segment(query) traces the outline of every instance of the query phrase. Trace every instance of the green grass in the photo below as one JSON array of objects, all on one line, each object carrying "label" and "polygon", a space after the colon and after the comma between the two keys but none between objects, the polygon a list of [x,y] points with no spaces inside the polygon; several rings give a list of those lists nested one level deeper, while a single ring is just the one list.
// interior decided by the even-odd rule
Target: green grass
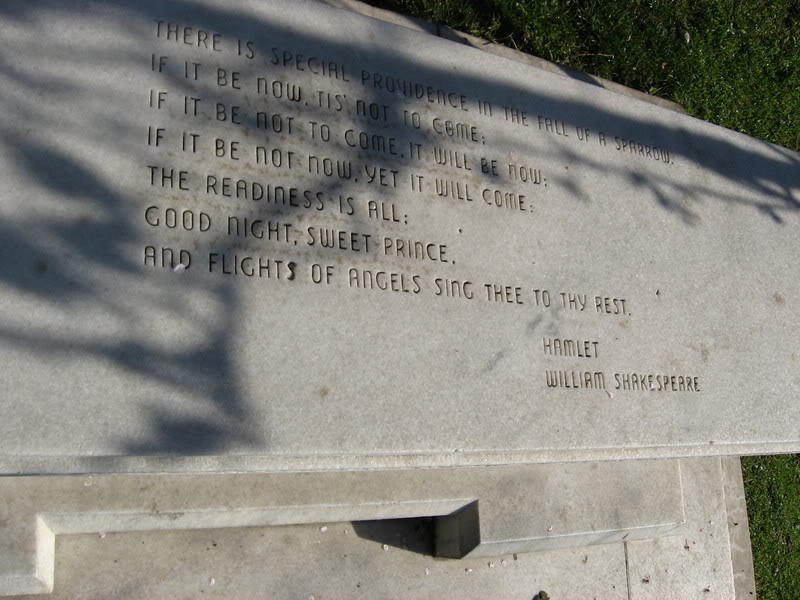
[{"label": "green grass", "polygon": [[752,457],[742,459],[743,473],[745,483],[758,596],[761,600],[786,599],[797,599],[800,595],[800,457],[795,455],[786,456]]},{"label": "green grass", "polygon": [[[681,103],[690,115],[800,151],[800,0],[582,0],[538,0],[531,2],[504,0],[373,0],[369,3],[445,25]],[[774,456],[744,458],[743,465],[758,595],[761,600],[794,600],[800,598],[800,456]]]},{"label": "green grass", "polygon": [[678,102],[694,116],[792,148],[800,149],[800,0],[687,0],[653,1],[585,0],[538,0],[531,2],[512,0],[373,0],[369,3],[451,27]]}]

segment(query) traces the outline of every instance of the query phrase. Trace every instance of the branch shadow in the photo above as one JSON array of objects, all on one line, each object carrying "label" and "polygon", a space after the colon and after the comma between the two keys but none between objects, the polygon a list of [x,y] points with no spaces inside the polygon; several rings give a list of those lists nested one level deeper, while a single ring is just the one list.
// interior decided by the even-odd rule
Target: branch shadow
[{"label": "branch shadow", "polygon": [[[664,170],[652,171],[636,154],[614,165],[563,145],[552,145],[547,158],[575,165],[589,174],[622,176],[648,200],[689,228],[702,224],[702,207],[716,202],[745,210],[782,227],[800,211],[800,155],[769,144],[754,145],[738,134],[721,133],[685,115],[656,120],[627,113],[623,102],[618,109],[601,109],[595,102],[514,84],[489,72],[479,78],[421,55],[417,62],[393,50],[395,44],[407,44],[409,32],[382,28],[378,40],[365,19],[362,39],[340,39],[333,30],[324,36],[285,23],[281,11],[327,11],[338,18],[345,14],[317,4],[269,5],[262,12],[181,0],[171,2],[86,0],[74,3],[7,1],[0,8],[0,86],[0,154],[17,182],[3,198],[0,225],[0,255],[14,258],[0,263],[0,286],[15,299],[8,311],[27,305],[47,316],[42,322],[10,311],[0,316],[0,340],[25,365],[89,359],[99,365],[97,373],[115,370],[125,374],[124,402],[134,402],[140,412],[134,427],[113,420],[123,409],[97,415],[95,426],[107,428],[111,454],[144,456],[248,454],[265,455],[273,451],[271,425],[263,419],[273,401],[267,388],[254,397],[242,389],[238,335],[244,324],[242,291],[225,277],[182,277],[168,270],[152,277],[141,261],[141,248],[150,239],[137,211],[152,189],[127,192],[100,166],[97,155],[124,156],[143,177],[153,158],[143,141],[145,126],[124,110],[130,93],[124,73],[148,67],[151,48],[134,49],[130,39],[151,39],[156,20],[188,23],[233,38],[253,40],[262,53],[273,47],[302,51],[357,68],[374,69],[469,95],[473,89],[496,106],[525,104],[532,115],[543,114],[625,138],[654,140],[670,149],[671,161],[704,170],[726,186],[690,184]],[[310,212],[300,207],[251,203],[227,208],[239,216],[269,220],[305,218]],[[365,101],[414,109],[414,99],[360,84],[353,69],[353,85]],[[302,184],[331,196],[350,193],[352,181],[303,172]],[[549,185],[563,187],[575,202],[592,202],[592,194],[573,179],[555,174]],[[349,152],[353,160],[394,168],[399,159],[368,151],[353,152],[340,144],[331,153]],[[187,96],[198,89],[175,70],[163,74],[168,89]],[[288,115],[324,121],[331,113],[318,106],[280,107]],[[83,44],[80,30],[107,27],[109,44],[104,49]],[[248,248],[245,241],[223,234],[210,244],[220,255]],[[99,71],[108,88],[86,89],[74,75]],[[288,79],[301,75],[266,64],[243,70]],[[90,124],[75,113],[60,110],[56,104],[97,106]],[[366,191],[365,196],[408,203],[404,192],[388,189]],[[34,454],[62,453],[57,439],[32,441]],[[206,88],[203,92],[224,103],[241,102],[241,96],[229,90]],[[305,248],[296,255],[306,264],[332,255],[329,250]],[[361,214],[346,223],[379,238],[375,225]],[[62,21],[75,28],[76,34],[47,36],[48,27]],[[268,100],[251,93],[243,102],[251,112],[270,105]],[[530,155],[532,146],[510,139],[505,147],[521,156]],[[421,130],[413,138],[426,145],[441,144],[440,136]],[[272,183],[291,183],[295,173],[265,173]],[[158,337],[159,322],[177,332],[173,338]],[[57,389],[61,372],[41,374]],[[532,116],[529,137],[545,135]],[[282,138],[250,128],[273,145]],[[9,398],[0,405],[4,414],[12,411]],[[147,94],[140,89],[134,103],[144,103]],[[170,203],[174,197],[164,195],[154,202]],[[18,434],[15,449],[26,444]],[[26,59],[13,61],[13,51]],[[76,313],[89,320],[75,322]]]}]

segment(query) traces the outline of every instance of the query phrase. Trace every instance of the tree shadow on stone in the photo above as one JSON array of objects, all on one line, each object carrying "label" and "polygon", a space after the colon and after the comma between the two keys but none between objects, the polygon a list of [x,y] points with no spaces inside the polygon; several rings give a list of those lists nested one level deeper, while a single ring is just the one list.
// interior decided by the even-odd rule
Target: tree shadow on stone
[{"label": "tree shadow on stone", "polygon": [[[406,41],[406,31],[384,29],[385,38],[340,39],[286,26],[278,13],[275,22],[260,13],[242,13],[225,6],[214,7],[186,2],[85,2],[81,11],[60,2],[6,2],[0,5],[0,16],[10,30],[30,28],[39,37],[16,38],[2,47],[6,58],[11,48],[23,56],[40,57],[38,73],[4,60],[0,65],[0,96],[5,112],[0,124],[0,145],[5,157],[27,180],[14,186],[19,203],[6,206],[0,226],[0,255],[15,257],[0,264],[0,284],[14,296],[0,322],[0,340],[14,351],[18,366],[32,373],[36,362],[91,360],[98,378],[111,367],[121,374],[125,402],[137,405],[139,422],[128,428],[116,419],[134,418],[121,406],[106,406],[98,398],[82,400],[75,388],[69,392],[88,404],[95,420],[86,426],[108,429],[99,451],[114,455],[266,455],[274,450],[270,408],[286,398],[274,398],[270,389],[252,391],[241,378],[238,332],[247,326],[242,290],[225,277],[195,276],[199,263],[184,278],[168,269],[155,273],[144,268],[140,249],[151,240],[140,213],[153,190],[143,183],[153,158],[145,144],[146,125],[125,114],[126,100],[138,106],[147,101],[146,90],[128,90],[122,73],[149,68],[151,48],[136,48],[129,37],[152,40],[156,19],[183,22],[221,33],[225,39],[251,39],[265,56],[273,46],[312,53],[352,66],[353,83],[364,100],[414,110],[419,101],[360,83],[358,68],[393,74],[474,97],[473,93],[497,107],[524,103],[530,114],[528,137],[544,136],[536,114],[565,119],[593,131],[610,131],[622,139],[648,139],[670,149],[671,162],[658,171],[635,154],[613,163],[561,143],[535,149],[539,156],[571,164],[591,177],[619,176],[641,192],[641,202],[653,202],[682,225],[699,227],[705,207],[714,203],[750,211],[753,217],[781,227],[796,218],[800,208],[799,155],[765,143],[757,151],[737,138],[686,119],[651,120],[608,109],[578,97],[564,97],[518,85],[488,73],[478,77],[444,64],[411,60],[392,46]],[[110,44],[102,51],[84,46],[80,40],[46,35],[48,19],[62,18],[76,24],[103,26],[102,16],[110,11],[126,14],[128,31],[114,31],[124,43]],[[85,90],[71,75],[59,72],[54,57],[76,68],[112,69],[120,74],[106,89]],[[99,159],[104,155],[128,157],[141,184],[136,190],[117,183]],[[236,215],[260,219],[303,218],[308,214],[290,206],[237,206]],[[592,189],[569,174],[553,173],[549,186],[562,186],[574,202],[597,202]],[[45,438],[60,414],[71,415],[68,397],[55,399],[54,414],[35,433],[44,437],[33,446],[39,455],[63,450]],[[91,125],[72,120],[42,95],[68,103],[95,102],[100,107]],[[726,186],[689,184],[670,174],[673,162],[703,169]],[[354,183],[313,173],[303,173],[304,186],[335,195]],[[396,168],[398,159],[359,150],[353,161]],[[406,203],[408,191],[390,189],[366,190],[363,195]],[[298,74],[265,64],[244,66],[250,79],[260,69],[271,76],[292,78]],[[243,248],[241,240],[222,234],[211,244],[219,254]],[[178,93],[192,93],[193,86],[173,71],[165,75],[165,85]],[[311,105],[293,109],[296,116],[324,121],[328,110]],[[304,264],[333,256],[329,251],[304,249],[297,254]],[[510,139],[504,147],[520,156],[529,156],[534,145]],[[428,145],[442,143],[442,138],[429,130],[415,131],[413,139]],[[377,235],[376,227],[361,213],[347,225]],[[290,358],[277,353],[269,369],[292,369]],[[214,90],[213,98],[230,104],[240,97],[229,90]],[[56,390],[61,375],[46,371],[39,376]],[[27,303],[45,316],[31,322],[23,312]],[[4,414],[23,410],[11,397],[4,401]],[[247,101],[269,108],[268,100],[253,94]],[[317,449],[325,454],[337,451],[334,445]],[[352,423],[336,423],[344,435]],[[331,154],[353,151],[340,145]],[[103,387],[100,380],[84,383]],[[276,175],[291,183],[287,173]]]}]

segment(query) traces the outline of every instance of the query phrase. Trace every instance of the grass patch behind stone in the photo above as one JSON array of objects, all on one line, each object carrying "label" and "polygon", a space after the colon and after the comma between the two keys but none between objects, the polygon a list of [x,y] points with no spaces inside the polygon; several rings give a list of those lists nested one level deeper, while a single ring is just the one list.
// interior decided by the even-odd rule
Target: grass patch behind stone
[{"label": "grass patch behind stone", "polygon": [[781,456],[747,457],[742,459],[743,475],[745,483],[750,529],[758,596],[759,600],[793,600],[800,597],[800,455],[783,455]]},{"label": "grass patch behind stone", "polygon": [[651,1],[587,0],[540,0],[528,2],[509,0],[373,0],[369,3],[419,17],[499,43],[678,102],[693,116],[797,150],[800,146],[800,2],[796,0],[692,0]]}]

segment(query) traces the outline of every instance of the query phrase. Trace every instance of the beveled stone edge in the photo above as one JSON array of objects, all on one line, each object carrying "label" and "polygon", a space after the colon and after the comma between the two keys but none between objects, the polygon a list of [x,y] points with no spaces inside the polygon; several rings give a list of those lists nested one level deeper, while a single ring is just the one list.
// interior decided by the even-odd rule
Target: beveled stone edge
[{"label": "beveled stone edge", "polygon": [[372,516],[368,512],[379,506],[387,519],[445,515],[475,501],[471,498],[442,498],[433,500],[352,504],[280,505],[259,508],[221,509],[217,507],[195,510],[170,510],[154,513],[149,510],[39,513],[35,517],[35,548],[31,573],[20,572],[0,573],[0,596],[35,595],[51,594],[54,589],[56,539],[57,535],[104,532],[111,533],[146,531],[206,529],[308,524],[323,522],[346,522],[362,520]]},{"label": "beveled stone edge", "polygon": [[722,457],[721,461],[723,480],[723,488],[726,508],[736,600],[756,600],[756,591],[752,551],[743,478],[741,468],[741,460],[739,456]]},{"label": "beveled stone edge", "polygon": [[268,472],[365,471],[389,470],[411,468],[487,467],[547,463],[590,462],[628,460],[671,459],[797,453],[800,442],[776,442],[717,443],[688,445],[526,450],[421,453],[337,454],[318,454],[171,456],[74,456],[8,455],[0,456],[0,476],[145,473]]}]

